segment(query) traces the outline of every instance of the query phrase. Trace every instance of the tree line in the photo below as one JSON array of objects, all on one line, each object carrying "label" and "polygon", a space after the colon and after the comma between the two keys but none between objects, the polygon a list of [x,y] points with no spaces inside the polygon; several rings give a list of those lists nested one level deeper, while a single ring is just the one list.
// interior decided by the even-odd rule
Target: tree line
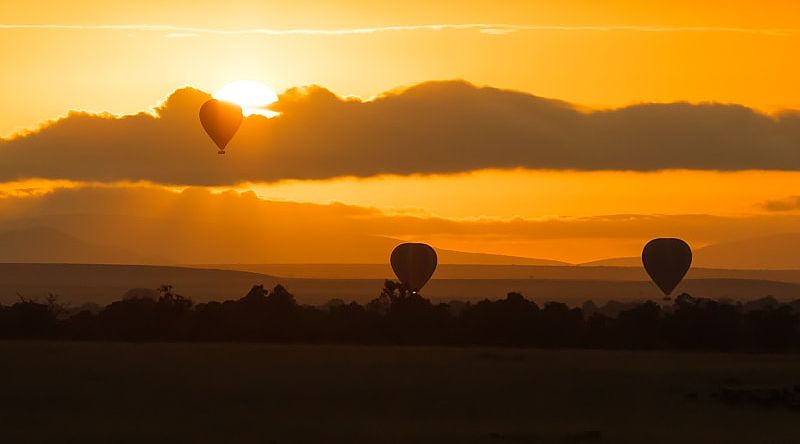
[{"label": "tree line", "polygon": [[158,297],[127,297],[94,311],[88,309],[68,314],[53,296],[42,302],[22,298],[12,305],[0,306],[0,339],[45,339],[133,341],[224,341],[247,342],[483,346],[703,350],[728,351],[800,351],[800,318],[794,305],[772,302],[756,306],[680,295],[667,307],[651,301],[632,304],[610,316],[589,303],[579,308],[556,302],[546,302],[541,306],[518,293],[509,293],[504,299],[469,302],[434,303],[396,282],[387,280],[379,296],[365,305],[334,300],[320,307],[300,305],[285,287],[278,285],[270,290],[258,285],[238,300],[194,304],[191,299],[179,295],[169,286],[159,287]]}]

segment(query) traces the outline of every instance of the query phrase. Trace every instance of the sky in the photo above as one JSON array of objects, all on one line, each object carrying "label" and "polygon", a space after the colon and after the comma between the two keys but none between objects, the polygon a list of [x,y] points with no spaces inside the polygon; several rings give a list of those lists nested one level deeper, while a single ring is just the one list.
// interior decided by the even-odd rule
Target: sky
[{"label": "sky", "polygon": [[[132,113],[154,106],[177,88],[189,85],[211,92],[236,78],[256,79],[279,91],[298,85],[319,84],[340,94],[368,98],[398,86],[432,80],[462,78],[474,83],[524,91],[591,107],[610,107],[650,101],[716,101],[741,104],[771,111],[800,107],[800,91],[795,87],[800,61],[791,55],[800,42],[800,6],[790,0],[742,1],[676,1],[660,4],[647,1],[503,1],[501,6],[470,2],[305,1],[120,1],[77,0],[69,3],[41,0],[18,2],[5,0],[0,17],[0,45],[7,67],[0,75],[0,93],[7,107],[0,117],[0,135],[7,135],[72,109]],[[463,26],[483,23],[486,28]],[[465,28],[436,28],[440,25]]]},{"label": "sky", "polygon": [[[696,246],[792,230],[785,220],[798,212],[800,145],[800,59],[791,56],[800,43],[800,5],[791,1],[595,1],[421,2],[138,1],[0,2],[0,46],[5,64],[0,73],[0,198],[20,208],[46,194],[112,187],[152,197],[153,188],[175,193],[191,190],[254,192],[262,201],[320,205],[341,216],[338,203],[365,211],[381,223],[341,225],[349,233],[428,241],[443,248],[580,262],[616,256],[635,256],[649,236],[682,236]],[[277,118],[248,117],[222,160],[209,145],[195,117],[199,104],[224,85],[240,79],[258,80],[278,92]],[[634,220],[642,229],[608,230],[600,220]],[[703,221],[703,230],[682,223],[647,225],[654,218]],[[535,235],[533,227],[577,224],[583,229],[549,229]],[[79,211],[102,211],[88,204]]]}]

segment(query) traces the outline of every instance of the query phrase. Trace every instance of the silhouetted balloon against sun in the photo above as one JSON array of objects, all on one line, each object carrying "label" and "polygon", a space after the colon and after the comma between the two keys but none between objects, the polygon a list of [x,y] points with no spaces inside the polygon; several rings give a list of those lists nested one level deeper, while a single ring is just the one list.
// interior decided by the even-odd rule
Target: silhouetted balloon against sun
[{"label": "silhouetted balloon against sun", "polygon": [[390,260],[392,268],[399,280],[413,291],[418,292],[429,280],[432,276],[437,266],[437,255],[433,248],[426,244],[420,243],[404,243],[399,245],[392,251]]},{"label": "silhouetted balloon against sun", "polygon": [[691,249],[687,243],[680,239],[674,238],[658,238],[650,241],[646,244],[642,252],[642,261],[645,269],[653,281],[665,295],[669,295],[681,281],[690,268],[692,260],[692,254]]},{"label": "silhouetted balloon against sun", "polygon": [[210,99],[201,106],[199,113],[199,118],[204,129],[209,136],[219,148],[218,154],[225,154],[225,148],[238,130],[243,119],[242,109],[238,105],[214,99]]}]

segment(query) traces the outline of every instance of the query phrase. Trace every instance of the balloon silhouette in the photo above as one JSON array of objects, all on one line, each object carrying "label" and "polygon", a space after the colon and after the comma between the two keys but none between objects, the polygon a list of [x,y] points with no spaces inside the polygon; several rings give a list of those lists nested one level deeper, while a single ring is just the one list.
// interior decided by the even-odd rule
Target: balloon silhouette
[{"label": "balloon silhouette", "polygon": [[390,260],[392,268],[394,272],[400,281],[416,293],[425,285],[432,276],[437,266],[437,255],[433,248],[426,244],[420,243],[404,243],[399,245],[392,251]]},{"label": "balloon silhouette", "polygon": [[227,102],[220,101],[215,99],[210,99],[201,106],[199,113],[199,118],[204,129],[209,136],[219,148],[218,154],[224,154],[227,145],[238,130],[243,119],[242,109],[237,105]]},{"label": "balloon silhouette", "polygon": [[681,281],[691,266],[692,258],[691,249],[687,243],[680,239],[674,238],[658,238],[650,241],[646,244],[642,252],[642,261],[645,269],[653,281],[661,290],[665,296],[669,295]]}]

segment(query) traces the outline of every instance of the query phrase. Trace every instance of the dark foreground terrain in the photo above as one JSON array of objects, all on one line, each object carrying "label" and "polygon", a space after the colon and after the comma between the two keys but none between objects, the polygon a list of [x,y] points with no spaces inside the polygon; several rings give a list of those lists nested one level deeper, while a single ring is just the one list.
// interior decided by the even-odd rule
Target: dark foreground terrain
[{"label": "dark foreground terrain", "polygon": [[0,342],[0,442],[162,443],[197,442],[321,443],[338,442],[388,443],[427,442],[533,443],[588,442],[629,443],[800,443],[800,412],[789,406],[722,402],[717,394],[721,391],[790,387],[800,382],[800,355],[728,354],[602,351],[556,351],[501,349],[251,345],[241,344],[161,344],[50,342]]}]

